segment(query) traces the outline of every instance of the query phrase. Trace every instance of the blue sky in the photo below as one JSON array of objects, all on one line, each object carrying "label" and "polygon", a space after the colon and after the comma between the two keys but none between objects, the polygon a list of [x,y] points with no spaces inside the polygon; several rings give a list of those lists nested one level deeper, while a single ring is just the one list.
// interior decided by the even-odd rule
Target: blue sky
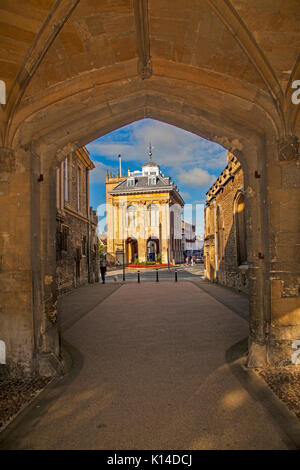
[{"label": "blue sky", "polygon": [[[118,166],[118,154],[122,154],[122,171],[127,173],[127,169],[134,170],[140,170],[142,165],[148,158],[148,150],[150,140],[152,145],[153,160],[160,165],[162,173],[166,176],[170,176],[178,187],[186,205],[183,218],[188,222],[197,223],[197,233],[203,236],[203,209],[205,202],[205,193],[227,164],[225,149],[219,145],[208,141],[196,135],[165,123],[150,119],[145,119],[123,127],[104,136],[87,145],[91,157],[96,167],[90,174],[90,202],[95,209],[105,203],[105,178],[106,170],[116,173]],[[104,226],[104,215],[99,207],[100,232]]]}]

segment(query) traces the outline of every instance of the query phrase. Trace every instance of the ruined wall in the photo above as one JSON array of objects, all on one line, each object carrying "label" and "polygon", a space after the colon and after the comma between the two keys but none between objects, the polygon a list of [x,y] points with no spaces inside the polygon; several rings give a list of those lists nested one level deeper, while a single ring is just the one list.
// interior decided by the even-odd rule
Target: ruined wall
[{"label": "ruined wall", "polygon": [[63,293],[90,282],[97,282],[99,279],[99,258],[98,241],[96,232],[97,224],[97,217],[96,212],[89,207],[89,169],[84,162],[80,161],[80,155],[75,152],[66,159],[60,166],[57,173],[57,214],[56,218],[57,222],[56,243],[56,278],[58,293]]},{"label": "ruined wall", "polygon": [[243,192],[244,184],[244,176],[243,171],[239,162],[233,155],[229,154],[228,164],[217,180],[207,193],[207,205],[205,213],[205,242],[204,246],[205,266],[205,275],[207,279],[239,290],[248,293],[248,278],[247,274],[248,268],[246,261],[241,262],[239,251],[239,236],[236,217],[237,217],[237,211],[236,207],[238,195]]},{"label": "ruined wall", "polygon": [[[88,282],[87,244],[88,236],[88,226],[87,222],[80,219],[67,213],[63,219],[63,220],[58,221],[57,236],[57,267],[56,271],[57,279],[57,285],[59,293],[62,293],[70,290]],[[77,250],[81,253],[79,255]]]}]

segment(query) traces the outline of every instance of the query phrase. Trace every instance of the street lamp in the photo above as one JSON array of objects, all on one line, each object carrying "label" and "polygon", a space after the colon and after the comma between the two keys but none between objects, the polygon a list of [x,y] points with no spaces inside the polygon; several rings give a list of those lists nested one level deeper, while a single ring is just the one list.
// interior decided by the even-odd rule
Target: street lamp
[{"label": "street lamp", "polygon": [[123,262],[122,261],[123,273],[123,281],[125,281],[125,229],[124,224],[125,226],[124,213],[124,208],[125,204],[123,203],[124,204],[121,203],[120,205],[119,218],[120,216],[119,220],[122,221],[122,225],[120,228],[122,227],[122,241],[118,243],[117,244],[117,252],[120,254],[122,254],[122,258]]},{"label": "street lamp", "polygon": [[123,237],[123,281],[125,281],[125,241]]},{"label": "street lamp", "polygon": [[125,281],[125,240],[123,240],[122,244],[118,244],[117,247],[117,251],[118,255],[122,255],[122,260],[123,260],[122,264],[123,276],[123,281]]},{"label": "street lamp", "polygon": [[125,219],[126,221],[125,210],[126,205],[124,202],[122,205],[122,212],[123,230],[123,238],[122,242],[123,246],[123,281],[125,281]]}]

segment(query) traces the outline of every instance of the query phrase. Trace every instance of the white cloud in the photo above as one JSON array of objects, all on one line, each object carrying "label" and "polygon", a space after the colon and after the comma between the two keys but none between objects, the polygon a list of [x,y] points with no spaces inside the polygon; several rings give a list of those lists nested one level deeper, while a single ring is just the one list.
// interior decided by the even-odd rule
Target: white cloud
[{"label": "white cloud", "polygon": [[216,176],[212,175],[207,171],[199,167],[196,167],[192,169],[187,171],[185,171],[181,170],[177,175],[178,179],[182,184],[186,184],[194,187],[198,187],[209,186],[216,180]]},{"label": "white cloud", "polygon": [[153,160],[163,167],[171,167],[176,170],[197,166],[208,169],[217,169],[221,170],[226,164],[226,151],[219,145],[205,140],[196,135],[165,123],[149,119],[133,123],[126,135],[126,143],[121,131],[116,131],[111,137],[107,136],[88,145],[89,150],[92,158],[99,158],[104,157],[114,161],[117,165],[117,158],[118,154],[122,154],[123,167],[127,167],[126,162],[135,161],[144,162],[147,158],[148,148],[150,140],[153,147]]},{"label": "white cloud", "polygon": [[117,161],[118,155],[121,154],[122,156],[126,155],[126,159],[135,160],[137,155],[135,149],[133,145],[120,142],[121,143],[111,142],[113,143],[102,142],[99,140],[92,143],[88,144],[88,149],[90,152],[92,157],[100,156]]},{"label": "white cloud", "polygon": [[185,191],[180,191],[180,193],[182,197],[185,201],[190,199],[190,197],[191,197],[189,193]]},{"label": "white cloud", "polygon": [[90,176],[90,182],[93,183],[103,183],[105,182],[106,174],[106,170],[111,171],[115,173],[116,172],[116,168],[107,165],[100,162],[94,161],[95,168],[91,171]]}]

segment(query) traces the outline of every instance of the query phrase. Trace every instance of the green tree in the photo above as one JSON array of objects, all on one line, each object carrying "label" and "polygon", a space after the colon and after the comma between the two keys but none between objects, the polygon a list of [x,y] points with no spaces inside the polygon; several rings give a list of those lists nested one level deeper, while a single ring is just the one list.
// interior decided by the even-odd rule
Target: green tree
[{"label": "green tree", "polygon": [[100,258],[103,258],[105,255],[104,251],[104,247],[103,243],[99,240],[99,252]]}]

